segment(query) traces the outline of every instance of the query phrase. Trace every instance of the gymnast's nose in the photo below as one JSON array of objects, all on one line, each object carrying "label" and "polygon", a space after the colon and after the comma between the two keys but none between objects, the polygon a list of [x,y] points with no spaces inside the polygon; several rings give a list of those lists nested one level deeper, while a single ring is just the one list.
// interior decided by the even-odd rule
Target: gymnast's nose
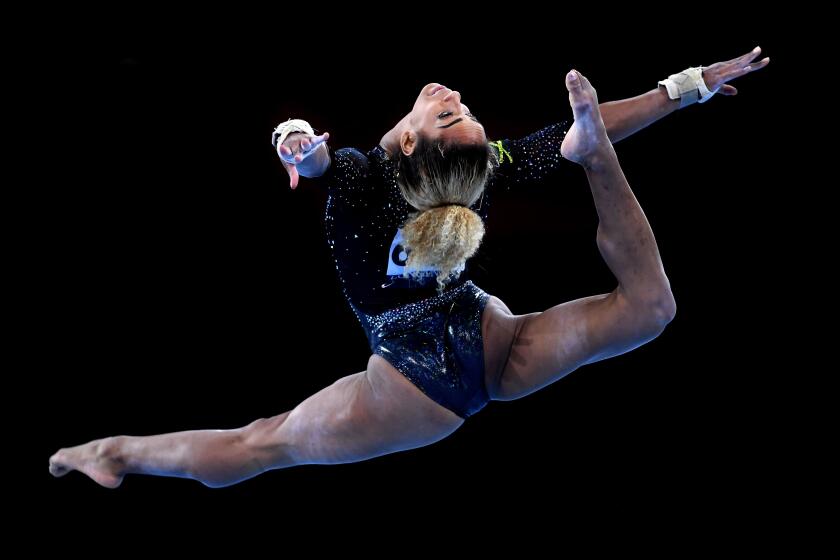
[{"label": "gymnast's nose", "polygon": [[453,100],[457,103],[460,103],[461,98],[461,94],[457,91],[453,90],[444,97],[443,101],[446,102],[452,100]]}]

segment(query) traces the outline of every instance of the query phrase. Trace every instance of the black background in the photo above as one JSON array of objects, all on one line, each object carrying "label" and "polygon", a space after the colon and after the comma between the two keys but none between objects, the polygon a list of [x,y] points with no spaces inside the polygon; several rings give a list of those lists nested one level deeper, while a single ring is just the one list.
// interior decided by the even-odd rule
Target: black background
[{"label": "black background", "polygon": [[[665,514],[723,502],[739,504],[768,500],[762,474],[783,421],[766,399],[778,376],[756,360],[773,346],[775,312],[763,298],[773,290],[784,233],[774,224],[783,174],[783,52],[771,27],[700,31],[710,34],[707,41],[673,41],[658,33],[572,33],[558,24],[503,27],[500,21],[481,32],[433,31],[447,25],[444,19],[415,31],[376,25],[367,33],[339,34],[299,28],[285,40],[235,41],[222,32],[119,31],[78,61],[48,110],[61,115],[62,150],[43,161],[58,177],[44,192],[43,209],[53,218],[45,264],[42,331],[51,344],[37,355],[39,367],[59,369],[45,394],[42,485],[48,508],[73,503],[97,512],[98,522],[207,516],[219,524],[269,511],[279,524],[353,520],[360,507],[394,519],[427,507],[499,522],[503,515],[525,515],[537,508],[599,507],[631,515],[639,503]],[[758,44],[773,61],[767,69],[734,81],[741,93],[680,111],[615,146],[627,177],[653,228],[678,305],[677,317],[660,337],[633,352],[587,367],[520,401],[490,404],[451,436],[432,446],[351,465],[299,467],[267,474],[226,489],[211,490],[194,481],[130,475],[117,492],[102,490],[77,472],[56,481],[47,474],[47,459],[57,448],[115,434],[142,435],[197,428],[230,428],[285,411],[338,378],[364,369],[369,355],[364,334],[342,296],[323,230],[325,188],[304,179],[294,192],[269,142],[274,125],[290,117],[307,118],[318,130],[331,132],[331,146],[369,148],[410,109],[421,86],[435,80],[458,90],[493,138],[517,138],[570,115],[562,76],[574,66],[590,79],[603,102],[642,94],[672,72],[739,56]],[[496,196],[473,280],[519,314],[540,311],[568,300],[609,291],[616,284],[594,245],[597,218],[583,171],[571,163],[562,181]]]}]

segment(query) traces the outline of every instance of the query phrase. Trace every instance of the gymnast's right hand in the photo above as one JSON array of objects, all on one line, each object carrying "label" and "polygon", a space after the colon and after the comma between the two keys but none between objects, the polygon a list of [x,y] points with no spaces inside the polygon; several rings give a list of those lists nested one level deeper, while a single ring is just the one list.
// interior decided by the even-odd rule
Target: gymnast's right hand
[{"label": "gymnast's right hand", "polygon": [[278,145],[277,152],[284,166],[290,177],[290,187],[294,190],[297,186],[300,175],[298,170],[298,166],[305,176],[308,176],[307,169],[309,162],[306,160],[318,152],[317,148],[326,142],[329,137],[329,133],[324,133],[318,136],[306,134],[301,132],[296,132],[288,135],[282,144]]}]

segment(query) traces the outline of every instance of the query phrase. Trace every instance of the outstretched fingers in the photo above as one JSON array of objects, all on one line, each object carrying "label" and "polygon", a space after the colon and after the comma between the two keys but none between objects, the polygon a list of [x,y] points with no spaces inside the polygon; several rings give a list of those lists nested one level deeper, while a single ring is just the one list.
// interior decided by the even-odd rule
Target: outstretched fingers
[{"label": "outstretched fingers", "polygon": [[280,145],[278,148],[278,153],[283,165],[290,177],[290,186],[292,189],[296,189],[299,179],[299,173],[295,165],[304,159],[300,154],[294,154],[291,149],[284,145]]},{"label": "outstretched fingers", "polygon": [[281,144],[278,148],[278,154],[284,163],[294,163],[294,154],[290,148],[286,146]]},{"label": "outstretched fingers", "polygon": [[297,187],[299,180],[299,174],[296,165],[290,164],[285,164],[284,162],[284,166],[289,174],[290,178],[290,186],[293,190]]},{"label": "outstretched fingers", "polygon": [[757,62],[753,62],[761,53],[761,48],[757,46],[755,49],[746,54],[731,60],[727,63],[732,66],[733,73],[733,77],[738,77],[765,67],[769,64],[770,59],[767,57]]},{"label": "outstretched fingers", "polygon": [[305,149],[308,151],[316,148],[325,142],[329,139],[329,133],[326,132],[319,136],[315,136],[310,140],[304,140],[309,145]]}]

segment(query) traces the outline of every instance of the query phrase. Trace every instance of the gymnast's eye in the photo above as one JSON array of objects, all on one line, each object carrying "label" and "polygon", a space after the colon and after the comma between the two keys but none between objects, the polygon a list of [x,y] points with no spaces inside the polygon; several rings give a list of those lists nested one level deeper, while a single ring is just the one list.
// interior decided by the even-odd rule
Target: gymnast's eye
[{"label": "gymnast's eye", "polygon": [[445,112],[441,112],[438,116],[438,119],[442,119],[452,115],[452,112],[448,111],[443,111]]}]

